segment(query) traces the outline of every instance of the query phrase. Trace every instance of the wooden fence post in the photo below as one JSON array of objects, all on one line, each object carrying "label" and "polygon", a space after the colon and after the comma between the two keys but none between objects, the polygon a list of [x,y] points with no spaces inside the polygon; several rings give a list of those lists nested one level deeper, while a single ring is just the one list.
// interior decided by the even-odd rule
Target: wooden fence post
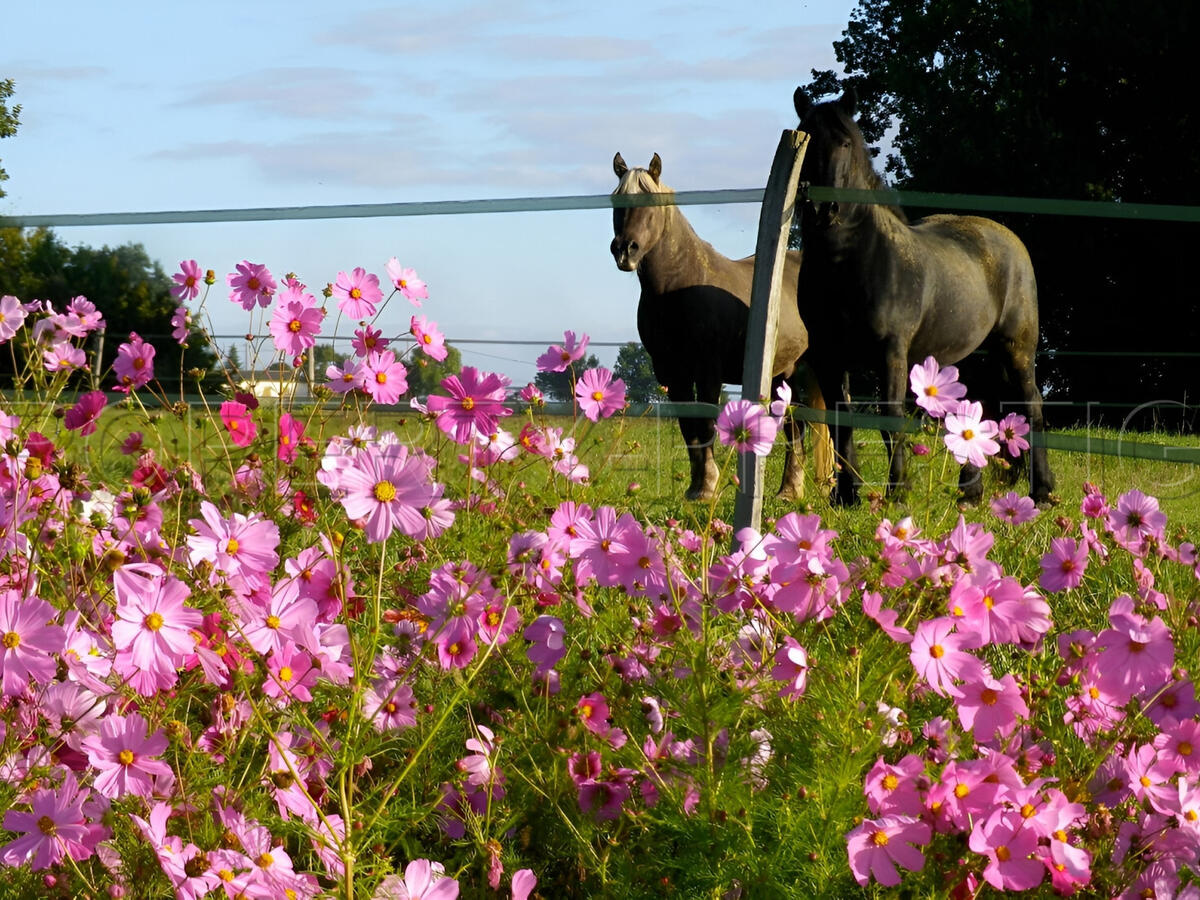
[{"label": "wooden fence post", "polygon": [[[808,134],[792,130],[784,130],[774,157],[761,208],[744,360],[742,398],[757,402],[769,394],[770,389],[779,316],[779,306],[785,254],[792,222],[802,160],[808,143]],[[739,484],[735,504],[733,550],[738,549],[737,533],[745,527],[760,528],[762,506],[764,461],[749,451],[739,455],[737,469]]]}]

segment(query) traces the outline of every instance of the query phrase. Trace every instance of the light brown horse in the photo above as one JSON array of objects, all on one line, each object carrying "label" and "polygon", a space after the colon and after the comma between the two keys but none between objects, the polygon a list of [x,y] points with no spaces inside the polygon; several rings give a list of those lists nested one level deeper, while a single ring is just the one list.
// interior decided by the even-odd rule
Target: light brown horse
[{"label": "light brown horse", "polygon": [[[666,387],[670,401],[718,403],[722,385],[741,383],[755,256],[732,261],[699,237],[676,205],[614,208],[614,238],[610,248],[620,270],[636,271],[642,288],[637,317],[640,339],[650,356],[657,380]],[[795,291],[801,259],[799,250],[786,253],[779,324],[772,370],[775,385],[787,379],[796,398],[807,398],[808,405],[824,410],[824,401],[806,367],[797,364],[808,347],[808,334],[798,314]],[[718,471],[712,451],[715,428],[712,418],[680,417],[679,424],[690,458],[691,482],[686,495],[689,499],[711,499],[718,484]],[[797,499],[803,496],[803,422],[788,415],[785,431],[787,450],[780,498]],[[655,153],[648,168],[628,168],[618,152],[612,161],[619,183],[613,194],[672,193],[660,180],[661,160]],[[829,484],[832,470],[832,444],[825,424],[814,426],[814,458],[817,484]]]}]

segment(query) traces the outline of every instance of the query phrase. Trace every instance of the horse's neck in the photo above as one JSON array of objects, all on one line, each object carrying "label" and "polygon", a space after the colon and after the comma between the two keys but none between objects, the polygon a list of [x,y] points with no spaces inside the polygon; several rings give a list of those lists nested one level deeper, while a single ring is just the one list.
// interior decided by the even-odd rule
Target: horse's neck
[{"label": "horse's neck", "polygon": [[700,239],[684,215],[675,207],[664,207],[667,213],[662,233],[658,241],[644,257],[638,267],[638,274],[643,287],[657,294],[706,282],[708,273],[715,271],[717,261],[724,259],[706,242]]},{"label": "horse's neck", "polygon": [[886,207],[874,204],[846,204],[840,213],[840,220],[838,224],[822,231],[818,238],[834,262],[846,264],[860,270],[867,270],[873,261],[884,255],[892,255],[912,241],[911,228]]}]

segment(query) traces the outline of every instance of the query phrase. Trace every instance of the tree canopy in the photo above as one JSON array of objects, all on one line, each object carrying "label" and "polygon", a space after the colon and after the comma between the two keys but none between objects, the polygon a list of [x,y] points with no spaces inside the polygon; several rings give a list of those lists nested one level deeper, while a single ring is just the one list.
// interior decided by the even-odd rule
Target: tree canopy
[{"label": "tree canopy", "polygon": [[626,388],[626,399],[631,402],[647,403],[661,400],[663,396],[654,373],[651,359],[641,342],[629,342],[619,348],[613,374],[624,381]]},{"label": "tree canopy", "polygon": [[[15,135],[19,124],[19,115],[22,107],[18,104],[9,107],[8,102],[14,94],[14,82],[10,79],[0,79],[0,140]],[[7,172],[0,165],[0,184],[9,178]],[[5,192],[0,186],[0,197],[5,196]]]},{"label": "tree canopy", "polygon": [[[1039,2],[1032,0],[861,0],[835,49],[847,77],[816,69],[807,88],[814,95],[835,94],[852,85],[859,97],[859,123],[869,143],[889,137],[893,148],[882,167],[900,189],[996,195],[1192,205],[1200,203],[1200,116],[1182,86],[1190,82],[1185,64],[1200,33],[1200,6],[1161,0],[1132,4],[1110,0]],[[1190,264],[1194,224],[1043,215],[982,213],[1005,222],[1027,243],[1038,276],[1043,347],[1061,352],[1039,359],[1039,373],[1053,400],[1107,402],[1107,418],[1115,423],[1136,403],[1197,398],[1200,367],[1188,354],[1200,348],[1200,324],[1193,313],[1197,292]],[[1075,355],[1113,350],[1127,355]]]},{"label": "tree canopy", "polygon": [[27,230],[8,228],[0,230],[0,295],[11,294],[23,301],[48,300],[59,310],[74,297],[81,295],[94,303],[105,319],[105,339],[102,371],[111,365],[119,345],[134,331],[156,346],[155,377],[169,388],[179,378],[180,368],[212,368],[213,354],[195,338],[185,350],[171,338],[170,318],[177,304],[170,292],[171,280],[140,244],[126,244],[115,248],[67,247],[53,232],[46,229]]},{"label": "tree canopy", "polygon": [[580,376],[586,371],[601,366],[597,356],[590,354],[584,358],[573,363],[561,372],[538,372],[535,376],[534,385],[542,391],[547,400],[553,401],[570,402],[574,396],[574,386]]}]

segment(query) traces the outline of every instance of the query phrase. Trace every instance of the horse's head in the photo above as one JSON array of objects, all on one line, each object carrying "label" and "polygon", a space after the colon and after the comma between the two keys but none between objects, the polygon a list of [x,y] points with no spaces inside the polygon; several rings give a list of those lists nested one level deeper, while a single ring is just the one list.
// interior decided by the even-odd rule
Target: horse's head
[{"label": "horse's head", "polygon": [[[794,94],[794,104],[799,120],[799,129],[810,136],[802,164],[800,179],[812,185],[826,187],[873,188],[878,185],[878,176],[874,173],[862,134],[853,118],[857,103],[854,89],[849,86],[841,98],[816,104],[804,90],[798,87]],[[838,219],[838,203],[821,204],[819,218],[827,223]]]},{"label": "horse's head", "polygon": [[[635,271],[642,260],[659,240],[670,208],[665,206],[638,206],[634,207],[615,207],[613,211],[614,237],[610,248],[618,267],[624,271]],[[656,152],[647,168],[628,168],[619,152],[613,159],[614,172],[620,180],[613,195],[652,193],[670,193],[671,189],[660,183],[662,163]]]}]

